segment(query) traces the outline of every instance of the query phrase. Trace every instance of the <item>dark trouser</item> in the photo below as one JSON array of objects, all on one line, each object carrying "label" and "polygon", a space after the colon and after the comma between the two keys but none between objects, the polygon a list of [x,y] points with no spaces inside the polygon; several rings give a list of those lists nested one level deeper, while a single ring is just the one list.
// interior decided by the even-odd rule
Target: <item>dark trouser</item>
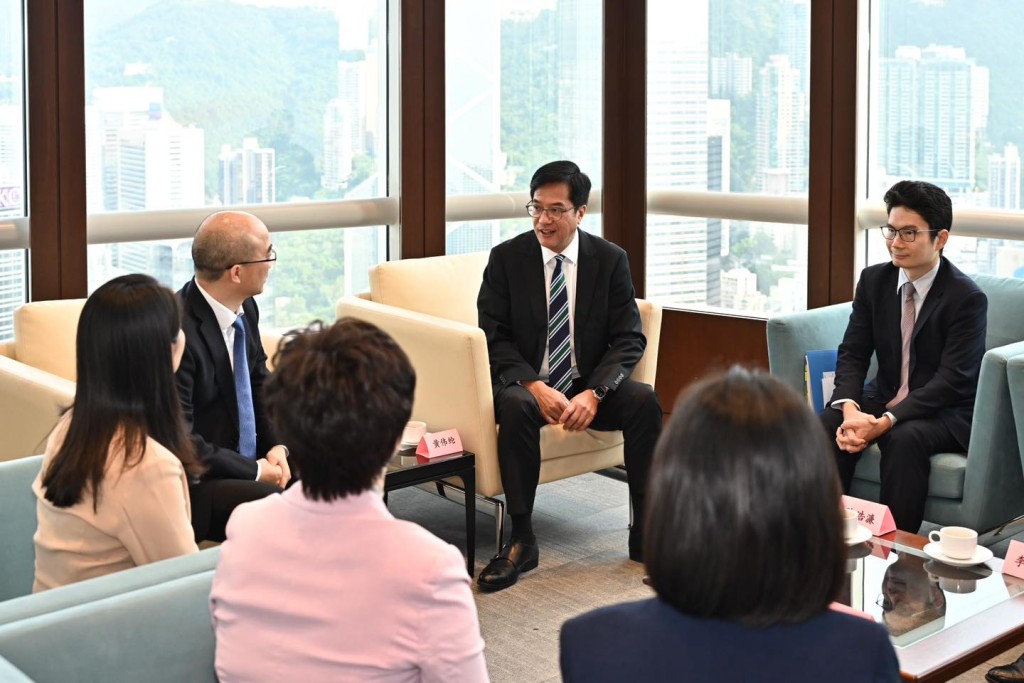
[{"label": "dark trouser", "polygon": [[283,491],[279,487],[262,482],[236,479],[209,479],[189,484],[192,521],[196,542],[208,541],[223,542],[226,537],[226,525],[231,514],[238,505],[263,498],[268,495]]},{"label": "dark trouser", "polygon": [[[876,441],[881,454],[880,467],[880,502],[888,506],[899,529],[917,533],[922,523],[930,473],[930,456],[942,452],[963,452],[963,448],[940,419],[932,417],[897,422],[893,428]],[[820,415],[823,424],[832,445],[844,493],[849,493],[856,465],[862,454],[841,451],[835,441],[836,432],[843,420],[842,411],[827,407]],[[884,404],[865,398],[861,403],[861,410],[879,417],[887,410]]]},{"label": "dark trouser", "polygon": [[[540,469],[540,430],[546,423],[533,396],[524,388],[514,383],[500,389],[495,396],[496,419],[499,425],[498,446],[499,464],[509,515],[532,514]],[[662,428],[662,410],[656,394],[650,385],[626,379],[600,403],[595,417],[589,428],[600,431],[622,430],[624,434],[624,456],[630,494],[634,510],[634,526],[641,529],[647,479],[654,447]],[[574,395],[585,388],[585,381],[576,379],[569,394]]]}]

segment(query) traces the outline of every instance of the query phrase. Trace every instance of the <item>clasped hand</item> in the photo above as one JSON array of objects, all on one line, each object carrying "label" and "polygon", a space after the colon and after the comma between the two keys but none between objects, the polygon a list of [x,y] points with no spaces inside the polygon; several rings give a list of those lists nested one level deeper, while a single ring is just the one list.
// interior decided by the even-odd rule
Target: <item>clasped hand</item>
[{"label": "clasped hand", "polygon": [[597,412],[598,401],[591,391],[584,391],[574,397],[570,400],[562,393],[539,381],[523,382],[523,386],[534,396],[542,415],[548,424],[562,424],[563,428],[569,431],[581,431],[589,427]]},{"label": "clasped hand", "polygon": [[855,410],[844,410],[844,419],[836,433],[836,442],[841,450],[852,453],[858,453],[864,450],[869,444],[877,439],[891,428],[891,423],[887,417],[878,418],[870,414]]}]

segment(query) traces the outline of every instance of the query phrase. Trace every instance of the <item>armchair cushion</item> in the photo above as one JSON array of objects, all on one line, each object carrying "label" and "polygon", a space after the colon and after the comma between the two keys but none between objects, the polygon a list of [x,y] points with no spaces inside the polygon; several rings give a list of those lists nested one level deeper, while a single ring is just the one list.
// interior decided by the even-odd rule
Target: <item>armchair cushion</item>
[{"label": "armchair cushion", "polygon": [[15,357],[18,361],[72,381],[76,380],[76,360],[75,341],[78,322],[85,299],[70,299],[64,300],[30,302],[19,307],[14,313],[14,335]]}]

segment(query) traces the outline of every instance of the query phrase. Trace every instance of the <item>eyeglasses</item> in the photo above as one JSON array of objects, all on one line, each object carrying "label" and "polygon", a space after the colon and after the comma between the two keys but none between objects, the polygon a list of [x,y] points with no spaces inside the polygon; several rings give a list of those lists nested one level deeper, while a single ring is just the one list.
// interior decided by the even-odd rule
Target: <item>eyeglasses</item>
[{"label": "eyeglasses", "polygon": [[263,259],[237,262],[226,267],[225,270],[229,270],[236,265],[246,265],[270,262],[276,262],[277,258],[277,254],[275,249],[271,248],[269,251],[269,257]]},{"label": "eyeglasses", "polygon": [[879,227],[886,240],[893,240],[898,233],[901,240],[908,243],[916,240],[918,233],[925,233],[938,232],[941,230],[935,229],[923,229],[905,228],[897,229],[889,225],[884,225]]},{"label": "eyeglasses", "polygon": [[559,220],[567,213],[576,211],[576,207],[571,207],[567,208],[558,206],[546,208],[543,208],[536,204],[532,203],[526,205],[527,213],[532,217],[539,217],[546,212],[551,220]]}]

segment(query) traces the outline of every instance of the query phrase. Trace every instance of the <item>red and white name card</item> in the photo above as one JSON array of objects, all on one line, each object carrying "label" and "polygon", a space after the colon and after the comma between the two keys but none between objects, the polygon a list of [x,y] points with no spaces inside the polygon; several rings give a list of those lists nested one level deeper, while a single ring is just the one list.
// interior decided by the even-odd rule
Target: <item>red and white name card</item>
[{"label": "red and white name card", "polygon": [[857,512],[858,523],[868,528],[873,536],[879,536],[896,530],[894,519],[888,507],[885,505],[844,495],[842,499],[842,507]]},{"label": "red and white name card", "polygon": [[456,428],[445,431],[425,434],[421,439],[416,450],[416,454],[429,459],[430,458],[462,452],[463,450],[461,439]]},{"label": "red and white name card", "polygon": [[1006,553],[1002,569],[1002,574],[1013,576],[1017,578],[1024,579],[1024,542],[1015,540],[1011,540]]}]

